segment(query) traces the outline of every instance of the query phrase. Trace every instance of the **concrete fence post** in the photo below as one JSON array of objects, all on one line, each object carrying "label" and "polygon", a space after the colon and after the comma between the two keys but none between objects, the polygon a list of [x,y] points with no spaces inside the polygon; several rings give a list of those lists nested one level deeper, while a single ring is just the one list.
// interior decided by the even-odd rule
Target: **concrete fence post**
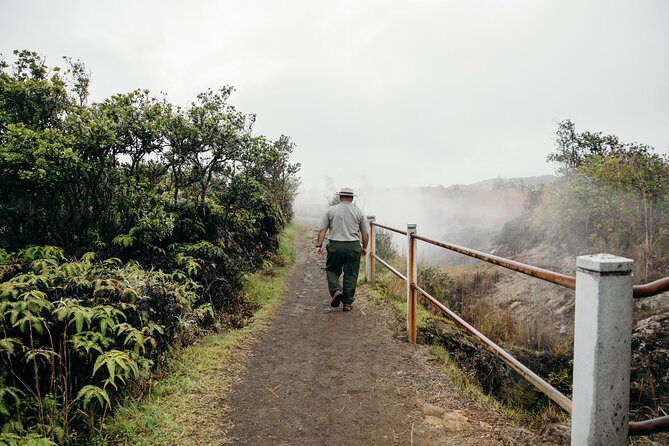
[{"label": "concrete fence post", "polygon": [[631,273],[634,260],[605,254],[577,257],[575,312],[572,431],[571,446],[628,445],[631,345],[632,315],[632,282]]},{"label": "concrete fence post", "polygon": [[368,248],[366,256],[366,265],[365,276],[366,282],[370,282],[373,286],[375,279],[374,277],[375,273],[375,260],[373,256],[375,251],[374,226],[371,224],[375,222],[375,216],[367,216],[367,219],[369,227],[369,237]]},{"label": "concrete fence post", "polygon": [[417,332],[416,291],[413,287],[416,283],[417,273],[416,250],[416,241],[411,235],[417,233],[416,224],[407,224],[407,276],[407,329],[409,341],[416,344]]}]

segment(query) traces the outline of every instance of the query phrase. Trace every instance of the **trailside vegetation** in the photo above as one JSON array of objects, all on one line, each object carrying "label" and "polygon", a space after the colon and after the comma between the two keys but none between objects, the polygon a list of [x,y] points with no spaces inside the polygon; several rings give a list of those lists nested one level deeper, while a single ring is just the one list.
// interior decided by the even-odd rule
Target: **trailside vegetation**
[{"label": "trailside vegetation", "polygon": [[644,283],[666,276],[669,265],[669,158],[656,152],[652,147],[642,144],[621,142],[617,136],[586,131],[579,134],[573,122],[566,120],[558,123],[556,149],[546,160],[557,164],[561,179],[541,190],[534,190],[529,194],[524,214],[506,224],[496,242],[507,247],[510,254],[544,243],[550,244],[559,252],[570,255],[589,254],[593,252],[606,252],[635,259],[634,277],[637,283]]},{"label": "trailside vegetation", "polygon": [[203,92],[188,107],[179,107],[142,89],[115,95],[99,103],[88,103],[90,75],[81,63],[65,58],[65,68],[48,67],[43,57],[31,51],[16,51],[13,64],[0,60],[0,365],[0,444],[82,444],[98,429],[102,420],[127,392],[141,392],[151,373],[162,364],[169,347],[191,343],[198,334],[225,326],[242,326],[255,307],[240,294],[244,275],[275,258],[267,256],[278,247],[278,237],[292,216],[292,204],[297,190],[299,165],[289,162],[294,145],[285,135],[274,141],[253,133],[254,116],[241,113],[230,104],[231,86]]},{"label": "trailside vegetation", "polygon": [[[566,120],[558,124],[555,150],[546,160],[557,164],[558,180],[544,186],[506,185],[523,192],[525,202],[517,217],[508,221],[496,235],[490,246],[494,253],[506,257],[518,256],[520,261],[529,252],[550,252],[550,258],[541,258],[547,268],[568,273],[575,267],[575,255],[605,252],[635,259],[634,281],[644,283],[667,276],[669,271],[669,158],[644,144],[621,142],[618,137],[585,131],[577,132],[573,122]],[[496,302],[490,296],[499,292],[500,269],[489,265],[463,263],[459,265],[438,266],[418,264],[418,281],[420,286],[565,394],[570,396],[572,383],[573,332],[570,326],[570,294],[565,294],[565,313],[550,316],[562,320],[568,328],[560,332],[551,325],[544,325],[540,307],[535,316],[523,318],[516,301]],[[450,323],[435,315],[418,320],[420,340],[447,348],[454,360],[487,392],[515,407],[544,415],[549,419],[561,418],[545,398]],[[631,399],[632,419],[662,416],[667,403],[668,363],[665,323],[669,317],[663,307],[651,305],[635,313],[637,323],[632,339]],[[395,250],[390,233],[375,230],[376,253],[400,271],[406,271],[406,259]],[[404,285],[383,267],[377,267],[376,287],[385,295],[404,296]],[[525,289],[529,292],[544,297],[540,288]]]},{"label": "trailside vegetation", "polygon": [[[525,206],[519,216],[506,223],[495,239],[495,252],[505,256],[521,255],[532,248],[547,248],[557,258],[569,258],[570,266],[558,265],[568,271],[575,266],[574,256],[604,252],[634,259],[634,283],[645,283],[667,276],[669,271],[669,158],[645,144],[622,142],[617,136],[588,131],[578,132],[572,120],[558,122],[554,152],[547,157],[548,162],[556,163],[559,179],[541,188],[527,187]],[[486,299],[495,282],[487,286],[490,291],[478,292],[491,270],[480,269],[487,274],[471,282],[467,277],[475,277],[475,268],[448,269],[454,284],[445,296],[450,306],[453,299],[461,306],[461,315],[490,338],[505,345],[523,362],[566,394],[571,394],[573,343],[571,329],[561,335],[541,325],[540,320],[519,320],[510,308],[493,307]],[[661,321],[666,320],[666,313],[644,320],[634,329],[632,351],[632,418],[656,417],[663,414],[661,409],[667,402],[666,394],[657,390],[666,387],[666,350],[662,347],[666,334],[661,327]],[[635,313],[637,320],[664,311],[660,308]]]}]

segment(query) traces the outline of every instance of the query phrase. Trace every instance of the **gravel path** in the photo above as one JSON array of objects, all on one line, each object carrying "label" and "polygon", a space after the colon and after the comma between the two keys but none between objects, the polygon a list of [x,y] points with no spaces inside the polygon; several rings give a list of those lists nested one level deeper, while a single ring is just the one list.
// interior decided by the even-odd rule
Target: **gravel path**
[{"label": "gravel path", "polygon": [[559,435],[553,434],[554,440],[548,440],[487,409],[479,402],[470,400],[441,373],[441,367],[429,354],[424,346],[409,344],[393,310],[387,304],[372,302],[366,298],[364,288],[360,289],[353,310],[346,313],[330,307],[323,268],[324,261],[315,257],[305,234],[296,236],[296,263],[290,279],[288,295],[270,327],[264,332],[247,361],[246,371],[234,385],[229,399],[229,410],[223,422],[230,444],[267,445],[478,445],[555,445],[563,442]]}]

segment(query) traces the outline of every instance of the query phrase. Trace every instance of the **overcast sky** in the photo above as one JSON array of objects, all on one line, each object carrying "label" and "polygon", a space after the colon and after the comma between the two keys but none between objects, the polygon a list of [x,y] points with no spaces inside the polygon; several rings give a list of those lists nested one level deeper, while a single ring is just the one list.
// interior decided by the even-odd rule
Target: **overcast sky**
[{"label": "overcast sky", "polygon": [[96,100],[138,88],[167,93],[171,102],[184,105],[205,89],[229,84],[237,88],[230,101],[241,111],[258,115],[256,130],[272,139],[286,133],[297,145],[293,160],[301,163],[304,189],[327,184],[331,187],[410,186],[469,183],[488,178],[540,175],[555,169],[544,161],[553,148],[557,121],[571,118],[579,129],[617,134],[623,141],[637,141],[652,145],[662,154],[669,150],[669,1],[462,0],[365,1],[263,0],[215,1],[60,1],[0,0],[0,52],[11,61],[13,49],[32,49],[46,56],[48,65],[60,64],[63,54],[83,61],[92,73],[92,98]]}]

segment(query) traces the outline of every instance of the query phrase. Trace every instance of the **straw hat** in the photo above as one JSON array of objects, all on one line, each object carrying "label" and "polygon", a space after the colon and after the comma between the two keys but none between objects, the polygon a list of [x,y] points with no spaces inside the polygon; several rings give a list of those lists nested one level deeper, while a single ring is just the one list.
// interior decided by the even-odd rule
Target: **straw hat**
[{"label": "straw hat", "polygon": [[342,197],[354,197],[353,189],[349,187],[343,187],[339,192],[339,196]]}]

